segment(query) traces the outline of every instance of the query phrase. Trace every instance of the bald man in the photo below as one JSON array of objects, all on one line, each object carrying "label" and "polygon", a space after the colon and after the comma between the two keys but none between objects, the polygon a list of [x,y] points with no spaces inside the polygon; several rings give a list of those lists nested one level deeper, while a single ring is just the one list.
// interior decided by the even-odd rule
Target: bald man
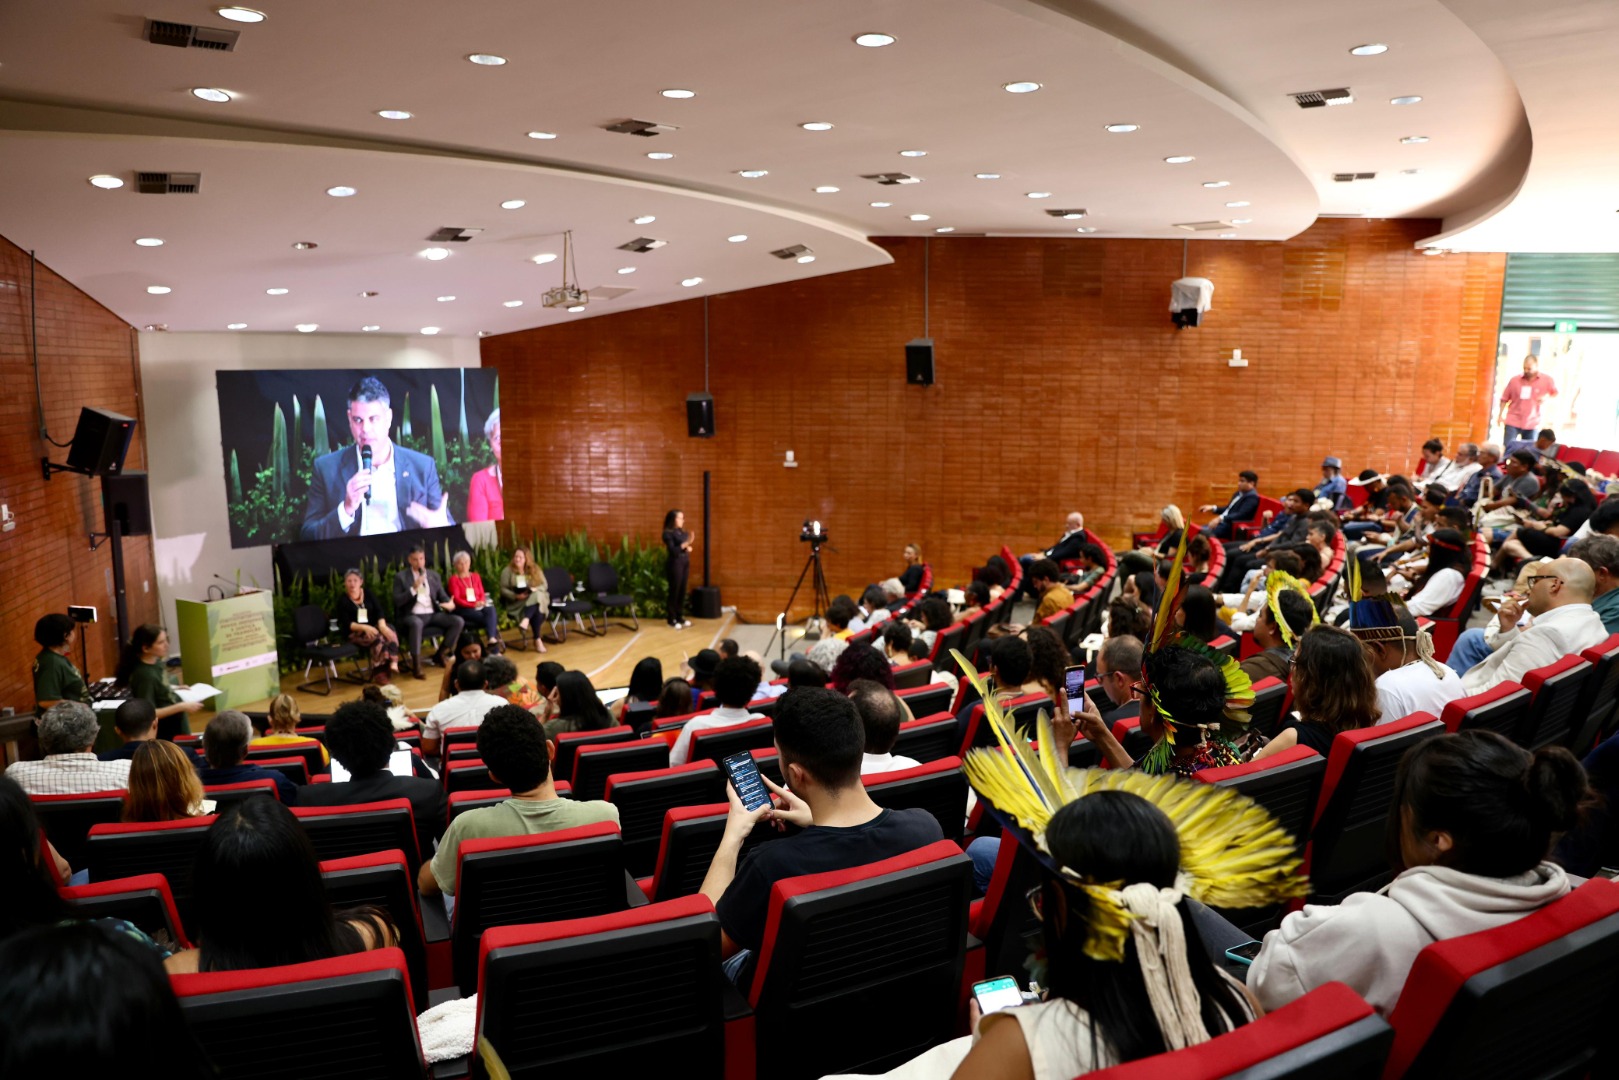
[{"label": "bald man", "polygon": [[1085,529],[1083,515],[1076,511],[1068,514],[1065,520],[1065,531],[1055,544],[1044,551],[1020,556],[1019,560],[1023,568],[1023,581],[1019,594],[1023,596],[1038,595],[1032,590],[1029,574],[1030,565],[1042,558],[1048,558],[1060,565],[1064,562],[1078,558],[1081,549],[1090,539]]},{"label": "bald man", "polygon": [[[1596,585],[1592,567],[1579,559],[1564,557],[1536,566],[1527,579],[1527,597],[1523,603],[1508,599],[1502,603],[1497,613],[1499,628],[1491,654],[1463,675],[1463,685],[1468,695],[1480,693],[1506,681],[1521,681],[1527,672],[1599,644],[1608,636],[1601,619],[1592,606]],[[1525,610],[1533,617],[1530,624],[1520,630],[1516,624]]]}]

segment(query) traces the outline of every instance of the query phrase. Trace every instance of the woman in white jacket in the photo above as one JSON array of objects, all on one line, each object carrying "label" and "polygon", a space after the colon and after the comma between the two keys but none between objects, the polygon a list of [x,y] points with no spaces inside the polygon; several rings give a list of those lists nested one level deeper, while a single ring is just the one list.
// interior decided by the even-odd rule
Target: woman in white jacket
[{"label": "woman in white jacket", "polygon": [[1433,942],[1505,925],[1565,895],[1571,887],[1562,868],[1545,860],[1554,836],[1574,826],[1590,793],[1584,771],[1570,752],[1554,746],[1530,753],[1491,731],[1470,731],[1433,738],[1406,753],[1396,784],[1389,827],[1398,834],[1401,871],[1391,884],[1376,893],[1355,893],[1336,906],[1307,905],[1267,935],[1246,984],[1269,1012],[1332,980],[1346,983],[1384,1015],[1392,1011],[1418,953]]}]

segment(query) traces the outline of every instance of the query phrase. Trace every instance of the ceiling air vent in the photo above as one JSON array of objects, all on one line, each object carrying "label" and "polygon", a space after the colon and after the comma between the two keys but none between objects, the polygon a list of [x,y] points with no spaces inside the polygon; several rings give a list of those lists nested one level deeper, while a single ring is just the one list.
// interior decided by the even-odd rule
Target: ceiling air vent
[{"label": "ceiling air vent", "polygon": [[672,133],[679,130],[677,126],[662,124],[636,119],[626,119],[604,127],[606,131],[645,137],[651,137],[665,133]]},{"label": "ceiling air vent", "polygon": [[483,231],[483,228],[461,227],[441,227],[425,238],[431,242],[439,243],[452,242],[467,242]]},{"label": "ceiling air vent", "polygon": [[666,245],[668,241],[641,237],[619,246],[620,250],[642,253],[651,251]]},{"label": "ceiling air vent", "polygon": [[1187,223],[1176,223],[1173,227],[1193,232],[1206,231],[1228,230],[1234,227],[1229,221],[1202,221]]},{"label": "ceiling air vent", "polygon": [[145,37],[150,43],[183,48],[190,47],[226,52],[233,51],[239,38],[239,30],[217,29],[167,21],[147,19]]},{"label": "ceiling air vent", "polygon": [[1315,108],[1327,106],[1347,105],[1353,102],[1353,96],[1349,88],[1331,89],[1293,93],[1289,95],[1301,109]]},{"label": "ceiling air vent", "polygon": [[1343,183],[1353,182],[1358,180],[1362,181],[1375,179],[1377,174],[1374,172],[1343,172],[1334,174],[1333,178],[1336,182]]},{"label": "ceiling air vent", "polygon": [[610,286],[608,287],[599,287],[588,290],[591,301],[612,300],[637,291],[631,287]]},{"label": "ceiling air vent", "polygon": [[793,260],[803,255],[811,253],[811,249],[804,245],[799,244],[790,246],[771,252],[775,257],[785,260]]},{"label": "ceiling air vent", "polygon": [[196,194],[200,188],[200,173],[142,172],[136,172],[136,192],[146,194]]},{"label": "ceiling air vent", "polygon": [[1048,215],[1056,218],[1068,220],[1076,220],[1084,218],[1087,214],[1086,210],[1082,208],[1071,208],[1069,209],[1049,209],[1044,212]]},{"label": "ceiling air vent", "polygon": [[901,173],[882,173],[880,174],[864,174],[862,178],[874,181],[879,184],[886,185],[900,185],[913,184],[921,182],[920,178]]}]

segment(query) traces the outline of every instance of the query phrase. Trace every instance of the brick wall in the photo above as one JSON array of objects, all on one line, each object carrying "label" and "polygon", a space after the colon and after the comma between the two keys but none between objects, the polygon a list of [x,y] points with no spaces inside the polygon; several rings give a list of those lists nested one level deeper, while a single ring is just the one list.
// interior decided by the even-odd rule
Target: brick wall
[{"label": "brick wall", "polygon": [[[834,594],[897,572],[903,543],[919,541],[943,582],[955,583],[1003,542],[1019,553],[1050,544],[1071,508],[1115,545],[1154,523],[1159,506],[1224,501],[1240,468],[1255,467],[1267,494],[1318,480],[1321,456],[1340,455],[1349,468],[1410,469],[1422,440],[1435,433],[1450,443],[1483,435],[1505,256],[1420,256],[1411,245],[1436,227],[1427,221],[1324,220],[1288,243],[1191,241],[1185,273],[1215,281],[1213,308],[1200,328],[1176,332],[1168,317],[1169,282],[1183,274],[1181,241],[992,238],[886,239],[893,265],[711,297],[709,304],[710,387],[716,399],[717,437],[686,438],[683,397],[704,384],[702,299],[484,339],[483,363],[501,371],[508,518],[552,533],[581,528],[598,537],[657,536],[664,510],[677,505],[699,518],[702,471],[714,472],[713,581],[746,618],[766,620],[783,604],[807,552],[795,539],[806,516],[829,523],[837,550],[825,559]],[[902,343],[923,333],[923,259],[929,268],[928,328],[936,343],[936,386],[905,384]],[[1240,347],[1249,367],[1227,367],[1231,349]],[[801,465],[782,467],[789,448]]]},{"label": "brick wall", "polygon": [[[47,482],[40,475],[41,456],[64,462],[67,452],[41,441],[32,355],[28,253],[0,237],[0,432],[0,498],[16,516],[16,528],[0,534],[0,702],[23,711],[32,707],[33,624],[39,616],[77,603],[97,606],[101,618],[86,637],[90,678],[109,676],[118,656],[108,548],[90,552],[87,534],[103,527],[98,480],[62,473]],[[50,436],[64,443],[71,439],[81,405],[101,407],[142,420],[134,334],[129,326],[41,263],[36,267],[39,373]],[[157,591],[142,591],[153,579],[152,547],[148,536],[123,542],[131,625],[157,618]],[[144,434],[138,425],[125,468],[144,469]]]}]

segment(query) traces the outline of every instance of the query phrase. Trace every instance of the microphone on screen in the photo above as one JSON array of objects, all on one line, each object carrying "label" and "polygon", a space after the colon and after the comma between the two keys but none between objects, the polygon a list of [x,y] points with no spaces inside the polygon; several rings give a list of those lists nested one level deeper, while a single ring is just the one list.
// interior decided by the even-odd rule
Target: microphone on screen
[{"label": "microphone on screen", "polygon": [[[362,469],[369,471],[372,466],[372,451],[369,445],[361,446],[360,457]],[[367,505],[371,500],[371,492],[368,486],[363,496]]]}]

